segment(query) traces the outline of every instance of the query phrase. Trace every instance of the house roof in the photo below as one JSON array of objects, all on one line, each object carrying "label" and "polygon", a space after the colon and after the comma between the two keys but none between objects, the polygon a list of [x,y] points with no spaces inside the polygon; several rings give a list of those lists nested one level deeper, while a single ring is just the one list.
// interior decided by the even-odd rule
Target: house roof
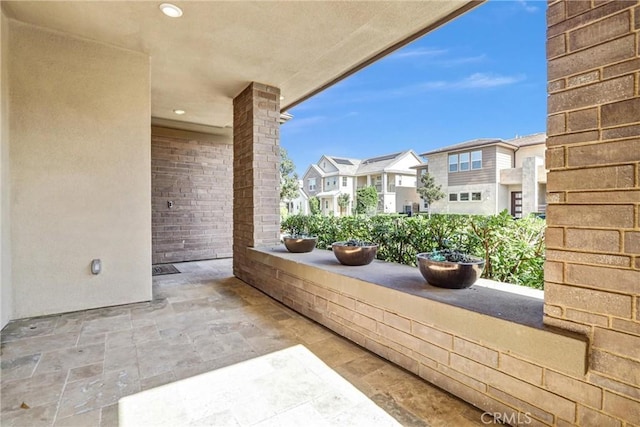
[{"label": "house roof", "polygon": [[543,132],[539,133],[518,137],[505,141],[518,146],[519,147],[530,146],[532,145],[545,144],[547,137],[546,133]]},{"label": "house roof", "polygon": [[382,171],[402,173],[404,168],[394,167],[398,161],[407,155],[411,155],[415,157],[416,161],[422,162],[414,150],[407,150],[405,151],[392,153],[373,157],[361,160],[357,159],[324,155],[320,158],[327,158],[338,170],[338,172],[325,172],[316,164],[310,165],[304,176],[308,174],[311,169],[315,170],[323,177],[327,177],[337,175],[360,176]]},{"label": "house roof", "polygon": [[[177,3],[184,13],[181,18],[169,18],[161,13],[157,2],[141,1],[2,1],[1,6],[7,16],[15,20],[141,53],[154,59],[150,77],[152,123],[191,130],[192,125],[207,126],[223,135],[231,135],[233,99],[253,81],[281,88],[282,111],[284,111],[456,17],[482,3],[468,0],[409,2],[330,2],[181,1]],[[186,114],[176,117],[174,109],[186,110]]]},{"label": "house roof", "polygon": [[340,174],[344,174],[351,175],[355,174],[361,162],[362,161],[358,159],[348,158],[329,156],[324,156],[330,160],[335,167],[339,170]]},{"label": "house roof", "polygon": [[515,149],[516,146],[512,144],[507,144],[504,140],[497,138],[481,138],[443,147],[427,152],[420,154],[420,156],[427,156],[433,154],[443,153],[455,151],[486,146],[497,144],[506,144],[514,147]]},{"label": "house roof", "polygon": [[543,132],[514,138],[512,139],[488,138],[483,138],[467,141],[457,144],[447,146],[434,150],[420,154],[420,156],[425,156],[442,153],[451,152],[499,144],[505,146],[515,149],[521,147],[530,145],[543,144],[546,142],[546,133]]},{"label": "house roof", "polygon": [[321,170],[317,164],[311,164],[307,169],[303,175],[303,179],[305,179],[311,170],[315,171],[320,177],[323,177],[327,174]]},{"label": "house roof", "polygon": [[360,166],[356,172],[356,175],[366,175],[371,173],[380,171],[380,172],[389,170],[399,159],[408,154],[413,154],[419,162],[419,159],[413,150],[408,150],[406,151],[398,152],[374,157],[362,160]]}]

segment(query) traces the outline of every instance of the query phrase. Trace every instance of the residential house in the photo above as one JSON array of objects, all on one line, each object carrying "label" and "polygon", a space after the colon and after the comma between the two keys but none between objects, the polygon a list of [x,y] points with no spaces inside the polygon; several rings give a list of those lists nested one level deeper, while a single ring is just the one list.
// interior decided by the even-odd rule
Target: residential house
[{"label": "residential house", "polygon": [[[323,214],[343,215],[351,213],[356,199],[357,190],[366,186],[374,186],[378,192],[379,200],[377,211],[381,213],[410,212],[417,209],[419,198],[416,191],[416,175],[413,168],[423,163],[413,149],[360,160],[356,159],[323,155],[317,163],[310,165],[303,177],[305,191],[309,197],[317,197],[320,202],[320,207]],[[348,194],[350,202],[346,209],[342,209],[338,204],[338,197],[342,194]]]},{"label": "residential house", "polygon": [[[487,214],[495,214],[506,209],[516,218],[531,213],[546,212],[546,182],[545,153],[546,133],[538,133],[506,140],[500,139],[477,139],[423,153],[428,163],[416,167],[418,180],[422,174],[428,171],[446,194],[445,198],[432,204],[431,213]],[[427,210],[424,200],[421,204],[421,210]]]},{"label": "residential house", "polygon": [[288,213],[291,214],[301,214],[305,215],[309,213],[309,208],[308,197],[303,189],[304,181],[302,180],[298,180],[299,187],[297,194],[295,198],[284,203]]}]

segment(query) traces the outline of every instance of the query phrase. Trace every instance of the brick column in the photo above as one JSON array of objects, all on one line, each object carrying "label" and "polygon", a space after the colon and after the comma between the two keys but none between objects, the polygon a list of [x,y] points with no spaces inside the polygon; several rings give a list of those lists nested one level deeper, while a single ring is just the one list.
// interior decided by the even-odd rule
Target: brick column
[{"label": "brick column", "polygon": [[257,83],[252,83],[233,100],[234,116],[234,158],[233,167],[234,173],[233,186],[234,190],[233,213],[233,272],[238,278],[251,282],[252,275],[260,274],[247,265],[245,251],[247,247],[273,246],[278,244],[280,223],[279,208],[279,124],[280,108],[279,101],[280,89]]},{"label": "brick column", "polygon": [[545,266],[545,323],[585,334],[591,341],[588,381],[602,388],[602,398],[593,409],[578,407],[578,414],[584,425],[618,425],[609,416],[637,425],[640,421],[640,2],[561,1],[549,3],[547,43],[548,69],[548,86],[547,165],[548,169],[547,258]]}]

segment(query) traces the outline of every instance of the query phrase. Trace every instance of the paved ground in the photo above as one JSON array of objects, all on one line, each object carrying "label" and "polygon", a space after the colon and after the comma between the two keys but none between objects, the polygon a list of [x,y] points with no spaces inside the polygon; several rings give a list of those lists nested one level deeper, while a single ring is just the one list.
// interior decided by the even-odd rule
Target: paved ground
[{"label": "paved ground", "polygon": [[29,319],[10,323],[1,333],[1,426],[118,426],[118,398],[298,344],[302,344],[405,426],[459,426],[482,425],[480,411],[294,312],[232,276],[231,259],[175,264],[183,273],[154,277],[154,301],[150,302]]}]

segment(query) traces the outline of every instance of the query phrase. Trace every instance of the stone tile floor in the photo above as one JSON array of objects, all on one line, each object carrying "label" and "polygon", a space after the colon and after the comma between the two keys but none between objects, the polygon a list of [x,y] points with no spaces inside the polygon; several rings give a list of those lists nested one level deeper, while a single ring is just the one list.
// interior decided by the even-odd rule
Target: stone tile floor
[{"label": "stone tile floor", "polygon": [[230,259],[176,264],[182,273],[153,277],[154,301],[15,321],[6,326],[1,334],[1,354],[0,425],[5,426],[116,426],[118,422],[118,398],[299,344],[303,345],[405,426],[481,426],[481,411],[467,404],[291,310],[232,276]]}]

